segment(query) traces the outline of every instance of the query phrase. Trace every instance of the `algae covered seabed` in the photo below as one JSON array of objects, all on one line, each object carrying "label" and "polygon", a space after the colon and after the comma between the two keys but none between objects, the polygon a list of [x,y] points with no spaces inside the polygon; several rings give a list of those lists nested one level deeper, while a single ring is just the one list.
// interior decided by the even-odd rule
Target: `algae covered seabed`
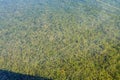
[{"label": "algae covered seabed", "polygon": [[4,70],[11,71],[17,73],[35,76],[40,76],[55,80],[120,80],[120,1],[118,0],[60,0],[0,0],[0,70]]}]

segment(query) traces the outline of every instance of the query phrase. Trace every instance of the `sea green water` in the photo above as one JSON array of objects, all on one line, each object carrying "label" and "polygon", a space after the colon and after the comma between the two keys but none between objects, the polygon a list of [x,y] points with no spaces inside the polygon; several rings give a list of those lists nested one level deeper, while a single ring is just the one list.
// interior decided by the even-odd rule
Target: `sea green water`
[{"label": "sea green water", "polygon": [[27,74],[35,76],[40,76],[50,78],[54,80],[119,80],[120,78],[120,20],[120,0],[0,0],[0,69],[5,70],[12,71],[18,73]]}]

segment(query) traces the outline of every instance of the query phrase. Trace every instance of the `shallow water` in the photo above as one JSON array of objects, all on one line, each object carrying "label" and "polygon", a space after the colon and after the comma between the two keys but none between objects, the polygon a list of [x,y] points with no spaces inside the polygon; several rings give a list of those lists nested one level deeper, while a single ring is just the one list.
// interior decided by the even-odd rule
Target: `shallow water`
[{"label": "shallow water", "polygon": [[101,79],[105,80],[114,79],[119,80],[119,61],[120,55],[119,57],[120,31],[120,0],[106,0],[108,1],[102,0],[0,0],[0,70],[6,70],[19,73],[32,75],[37,76],[48,77],[49,79],[62,80],[87,80],[87,79],[91,80],[95,79],[96,80],[101,80]]}]

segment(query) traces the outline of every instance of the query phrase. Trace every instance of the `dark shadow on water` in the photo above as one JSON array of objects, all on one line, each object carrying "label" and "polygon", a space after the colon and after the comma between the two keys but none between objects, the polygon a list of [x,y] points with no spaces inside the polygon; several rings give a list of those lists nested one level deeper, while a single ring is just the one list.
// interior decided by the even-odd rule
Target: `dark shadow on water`
[{"label": "dark shadow on water", "polygon": [[8,71],[6,70],[0,70],[0,80],[53,80],[51,79],[50,79],[42,77],[34,76],[22,74]]}]

